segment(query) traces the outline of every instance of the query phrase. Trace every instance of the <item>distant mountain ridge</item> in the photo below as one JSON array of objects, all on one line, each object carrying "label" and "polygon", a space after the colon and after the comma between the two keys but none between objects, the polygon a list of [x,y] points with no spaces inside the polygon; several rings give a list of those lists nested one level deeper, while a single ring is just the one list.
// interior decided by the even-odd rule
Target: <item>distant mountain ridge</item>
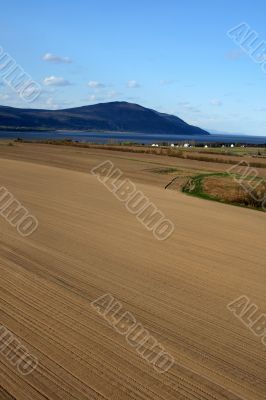
[{"label": "distant mountain ridge", "polygon": [[141,105],[125,102],[110,102],[86,106],[59,110],[24,109],[0,106],[0,126],[2,130],[6,128],[19,130],[34,129],[86,131],[100,131],[123,132],[139,133],[162,134],[191,135],[196,135],[209,134],[208,132],[200,128],[188,124],[181,119],[173,115],[161,113],[151,109],[140,106]]}]

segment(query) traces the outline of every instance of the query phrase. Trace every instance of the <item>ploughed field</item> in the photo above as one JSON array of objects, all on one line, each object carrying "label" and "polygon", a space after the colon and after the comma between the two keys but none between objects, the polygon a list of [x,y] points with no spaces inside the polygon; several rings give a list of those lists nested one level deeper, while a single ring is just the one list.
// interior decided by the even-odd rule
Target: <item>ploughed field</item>
[{"label": "ploughed field", "polygon": [[[266,312],[265,283],[266,279],[265,214],[257,211],[209,201],[186,195],[177,190],[164,190],[174,175],[159,172],[163,170],[180,170],[180,176],[226,171],[227,165],[162,156],[22,143],[14,146],[0,145],[0,186],[6,188],[38,221],[38,228],[29,236],[21,236],[8,220],[0,215],[0,346],[0,400],[35,400],[135,399],[148,400],[264,400],[266,396],[266,348],[261,339],[227,308],[228,303],[243,295],[259,307],[257,317]],[[165,240],[159,240],[90,171],[94,167],[108,160],[124,174],[119,179],[128,178],[175,226],[174,232]],[[153,363],[145,360],[125,335],[130,318],[123,325],[120,332],[90,304],[104,294],[108,294],[123,307],[117,314],[128,312],[175,361],[166,372],[155,368]],[[38,361],[37,367],[29,374],[23,374],[3,349],[3,329],[8,330]],[[116,318],[113,307],[112,319]]]}]

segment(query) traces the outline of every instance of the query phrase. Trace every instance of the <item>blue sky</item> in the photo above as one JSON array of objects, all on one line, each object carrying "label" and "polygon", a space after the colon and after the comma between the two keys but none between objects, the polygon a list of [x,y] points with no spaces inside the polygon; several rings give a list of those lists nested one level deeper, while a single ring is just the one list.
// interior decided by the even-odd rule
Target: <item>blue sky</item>
[{"label": "blue sky", "polygon": [[[244,22],[257,32],[260,42],[266,41],[266,1],[260,0],[249,2],[226,0],[136,0],[132,1],[118,0],[87,0],[44,1],[10,0],[1,4],[0,45],[33,79],[42,85],[42,94],[30,107],[51,109],[71,107],[108,101],[125,100],[177,115],[186,121],[204,128],[230,132],[266,135],[266,74],[256,62],[227,35],[227,31]],[[0,104],[4,105],[27,108],[28,104],[23,102],[18,95],[3,83],[0,87]]]}]

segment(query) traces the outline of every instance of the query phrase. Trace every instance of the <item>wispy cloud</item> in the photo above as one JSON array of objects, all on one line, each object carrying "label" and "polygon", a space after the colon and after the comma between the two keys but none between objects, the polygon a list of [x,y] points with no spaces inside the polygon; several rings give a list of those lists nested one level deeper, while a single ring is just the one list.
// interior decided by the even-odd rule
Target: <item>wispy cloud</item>
[{"label": "wispy cloud", "polygon": [[139,88],[140,86],[140,84],[135,80],[129,80],[127,83],[127,87],[130,88]]},{"label": "wispy cloud", "polygon": [[92,102],[106,101],[110,101],[116,99],[121,98],[122,94],[122,93],[115,90],[113,90],[105,93],[101,93],[100,95],[96,93],[92,94],[89,96],[89,100]]},{"label": "wispy cloud", "polygon": [[216,106],[221,106],[223,104],[221,100],[217,99],[212,99],[210,102],[211,105]]},{"label": "wispy cloud", "polygon": [[50,96],[51,97],[46,98],[44,102],[42,102],[41,107],[46,109],[53,110],[61,109],[69,107],[71,104],[71,102],[57,99],[57,101],[54,97]]},{"label": "wispy cloud", "polygon": [[70,82],[62,77],[59,77],[51,76],[49,77],[45,77],[43,81],[44,85],[49,86],[66,86],[70,85]]},{"label": "wispy cloud", "polygon": [[59,106],[54,100],[52,97],[50,97],[46,100],[45,105],[46,106],[50,109],[58,109],[59,107]]},{"label": "wispy cloud", "polygon": [[122,93],[115,90],[114,90],[107,92],[107,94],[106,95],[108,99],[112,99],[117,98],[122,96]]},{"label": "wispy cloud", "polygon": [[91,88],[95,89],[104,88],[106,85],[100,82],[91,80],[91,81],[88,82],[88,86]]},{"label": "wispy cloud", "polygon": [[45,53],[42,58],[44,61],[56,63],[66,63],[68,64],[72,62],[70,58],[68,57],[61,57],[61,56],[50,53]]},{"label": "wispy cloud", "polygon": [[174,83],[176,82],[173,80],[161,80],[160,83],[162,86],[169,85],[173,84]]},{"label": "wispy cloud", "polygon": [[199,113],[202,111],[197,107],[194,106],[190,103],[185,101],[183,102],[179,102],[178,105],[185,111],[195,113]]},{"label": "wispy cloud", "polygon": [[102,101],[103,100],[102,96],[99,96],[95,94],[91,94],[93,95],[89,95],[89,101],[94,102],[98,101]]},{"label": "wispy cloud", "polygon": [[197,85],[194,83],[187,83],[189,84],[184,84],[184,87],[189,88],[195,87]]},{"label": "wispy cloud", "polygon": [[9,96],[11,95],[5,94],[0,93],[0,99],[3,100],[7,100],[11,97]]},{"label": "wispy cloud", "polygon": [[232,50],[228,52],[227,51],[226,55],[225,55],[228,60],[235,61],[240,59],[244,54],[242,50]]}]

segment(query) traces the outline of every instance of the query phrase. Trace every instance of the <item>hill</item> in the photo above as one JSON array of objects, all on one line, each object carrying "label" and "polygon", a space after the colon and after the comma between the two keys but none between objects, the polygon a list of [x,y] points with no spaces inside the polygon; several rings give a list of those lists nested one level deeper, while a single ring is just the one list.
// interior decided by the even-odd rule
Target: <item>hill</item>
[{"label": "hill", "polygon": [[111,102],[74,108],[58,110],[30,109],[24,109],[0,106],[0,125],[1,129],[34,130],[44,129],[51,130],[103,131],[124,132],[131,132],[159,134],[194,135],[209,134],[209,133],[195,126],[190,125],[176,116],[162,113],[156,111],[136,104],[125,102]]}]

